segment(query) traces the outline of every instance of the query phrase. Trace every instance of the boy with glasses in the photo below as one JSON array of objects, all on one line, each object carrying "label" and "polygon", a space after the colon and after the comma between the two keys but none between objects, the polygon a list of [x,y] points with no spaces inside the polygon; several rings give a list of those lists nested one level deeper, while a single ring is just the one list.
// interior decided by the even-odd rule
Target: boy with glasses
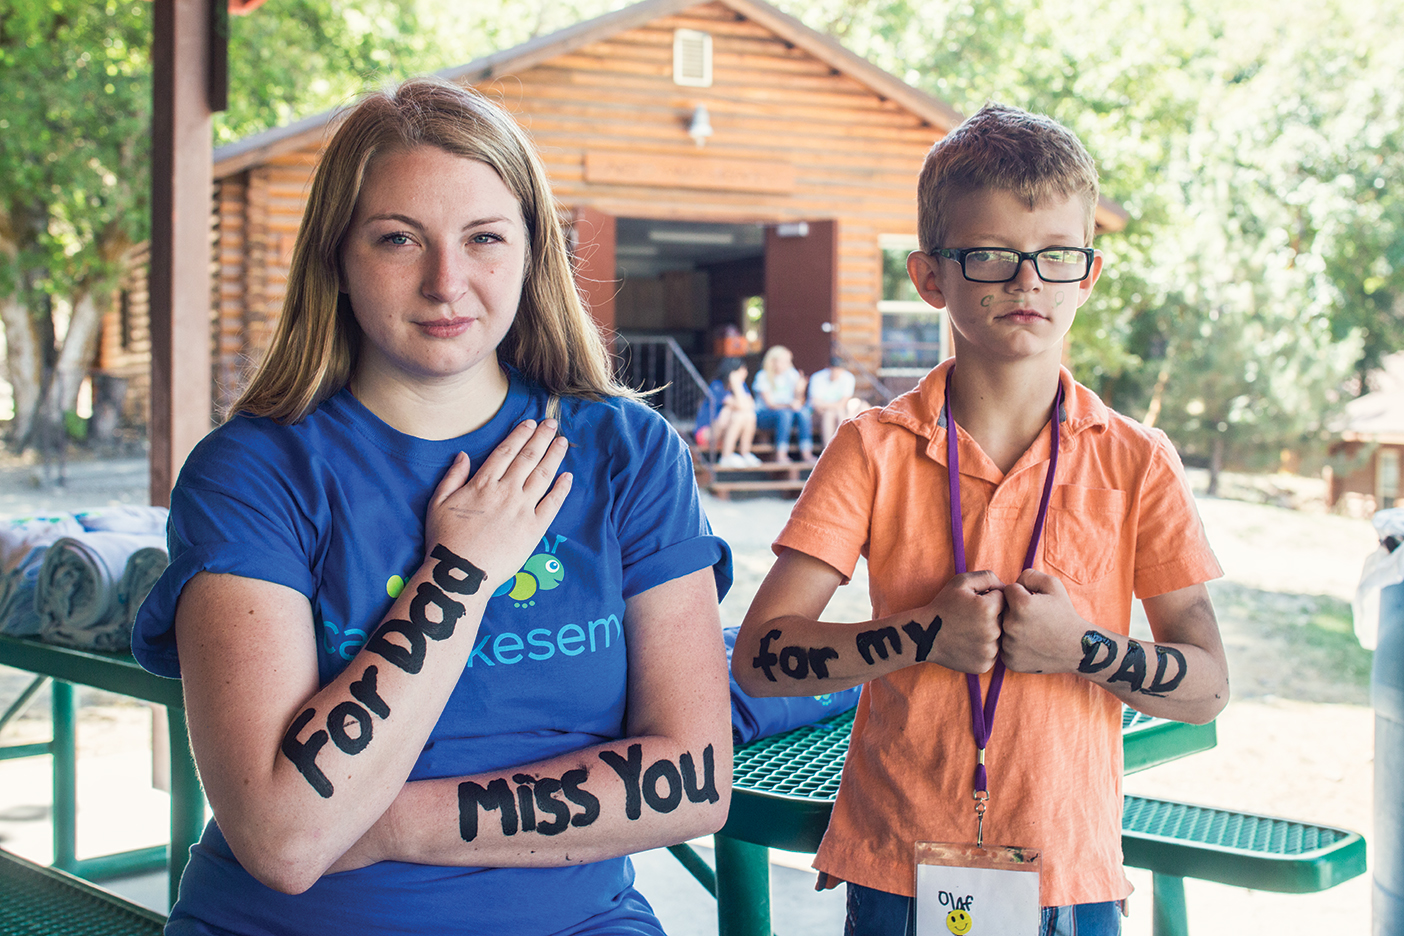
[{"label": "boy with glasses", "polygon": [[[948,311],[956,352],[907,395],[845,423],[823,455],[775,546],[778,558],[747,614],[733,657],[734,676],[751,695],[814,695],[865,683],[835,809],[815,863],[822,886],[848,882],[848,934],[900,936],[914,924],[915,843],[999,843],[1041,852],[1039,933],[1116,934],[1122,901],[1132,889],[1121,867],[1121,705],[1186,722],[1212,721],[1228,700],[1227,665],[1205,582],[1222,574],[1206,540],[1176,453],[1165,435],[1113,412],[1060,366],[1064,338],[1102,270],[1102,257],[1091,248],[1098,189],[1094,163],[1074,135],[1055,121],[991,104],[931,149],[917,186],[920,249],[908,258],[908,272],[925,302]],[[874,619],[857,625],[819,620],[836,587],[848,581],[860,553],[867,557]],[[1142,598],[1154,641],[1128,638],[1132,596]]]}]

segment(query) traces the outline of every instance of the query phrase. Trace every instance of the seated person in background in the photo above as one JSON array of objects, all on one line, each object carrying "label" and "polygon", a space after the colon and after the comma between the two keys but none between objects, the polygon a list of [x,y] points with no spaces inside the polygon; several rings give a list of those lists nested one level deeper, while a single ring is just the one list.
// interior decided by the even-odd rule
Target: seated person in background
[{"label": "seated person in background", "polygon": [[828,446],[834,436],[841,421],[852,417],[865,408],[863,401],[855,396],[856,380],[852,372],[843,367],[841,358],[835,355],[830,358],[830,367],[815,373],[809,380],[809,405],[820,420],[820,437],[823,446]]},{"label": "seated person in background", "polygon": [[812,435],[813,412],[806,402],[806,376],[794,367],[792,353],[785,346],[775,345],[765,352],[761,370],[753,381],[757,407],[757,428],[774,431],[776,454],[775,462],[789,462],[789,443],[791,427],[797,423],[801,459],[807,463],[814,462]]},{"label": "seated person in background", "polygon": [[761,460],[750,452],[756,428],[756,408],[754,399],[746,388],[747,367],[741,357],[727,357],[720,362],[716,376],[710,384],[711,399],[704,398],[699,408],[694,436],[699,447],[706,448],[716,445],[719,452],[718,466],[734,468],[759,466]]}]

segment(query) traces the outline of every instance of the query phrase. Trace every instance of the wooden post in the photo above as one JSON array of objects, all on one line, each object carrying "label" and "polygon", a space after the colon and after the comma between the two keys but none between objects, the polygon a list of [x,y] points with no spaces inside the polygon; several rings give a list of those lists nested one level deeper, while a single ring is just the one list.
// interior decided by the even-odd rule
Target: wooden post
[{"label": "wooden post", "polygon": [[216,34],[215,5],[224,0],[155,0],[153,48],[153,87],[152,218],[149,292],[151,340],[150,502],[166,506],[179,469],[192,448],[211,429],[211,293],[210,254],[212,158],[210,83],[213,43],[224,39]]}]

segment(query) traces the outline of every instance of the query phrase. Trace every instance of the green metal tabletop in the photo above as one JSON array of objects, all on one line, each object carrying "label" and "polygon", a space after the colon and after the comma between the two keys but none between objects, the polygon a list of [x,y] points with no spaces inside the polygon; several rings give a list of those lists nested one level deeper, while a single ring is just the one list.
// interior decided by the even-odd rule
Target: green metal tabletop
[{"label": "green metal tabletop", "polygon": [[95,653],[43,643],[36,640],[0,636],[0,664],[70,682],[177,708],[183,708],[181,680],[160,677],[143,670],[130,654]]},{"label": "green metal tabletop", "polygon": [[[855,712],[851,710],[825,720],[735,748],[732,803],[729,818],[720,834],[745,842],[801,852],[817,852],[838,788]],[[1165,720],[1124,708],[1122,721],[1125,771],[1133,772],[1213,747],[1217,741],[1213,724],[1198,726]]]},{"label": "green metal tabletop", "polygon": [[64,872],[40,866],[0,849],[0,936],[51,936],[57,932],[68,936],[160,936],[165,922],[164,917]]},{"label": "green metal tabletop", "polygon": [[[167,867],[169,899],[175,901],[181,874],[187,862],[190,847],[198,841],[205,825],[205,803],[190,748],[180,680],[159,677],[142,669],[130,654],[95,653],[24,639],[0,636],[0,664],[52,679],[53,741],[47,744],[19,746],[8,755],[53,754],[53,797],[54,865],[64,870],[96,879]],[[171,787],[170,845],[81,859],[76,856],[76,713],[73,685],[84,685],[166,706]]]}]

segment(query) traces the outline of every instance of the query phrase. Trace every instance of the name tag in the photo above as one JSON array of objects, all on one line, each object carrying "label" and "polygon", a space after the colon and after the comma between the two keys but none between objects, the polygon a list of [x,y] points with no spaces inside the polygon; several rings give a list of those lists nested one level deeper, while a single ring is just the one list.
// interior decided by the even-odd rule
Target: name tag
[{"label": "name tag", "polygon": [[916,936],[1037,936],[1040,919],[1039,887],[1041,864],[1040,852],[1027,848],[920,842],[916,846]]}]

